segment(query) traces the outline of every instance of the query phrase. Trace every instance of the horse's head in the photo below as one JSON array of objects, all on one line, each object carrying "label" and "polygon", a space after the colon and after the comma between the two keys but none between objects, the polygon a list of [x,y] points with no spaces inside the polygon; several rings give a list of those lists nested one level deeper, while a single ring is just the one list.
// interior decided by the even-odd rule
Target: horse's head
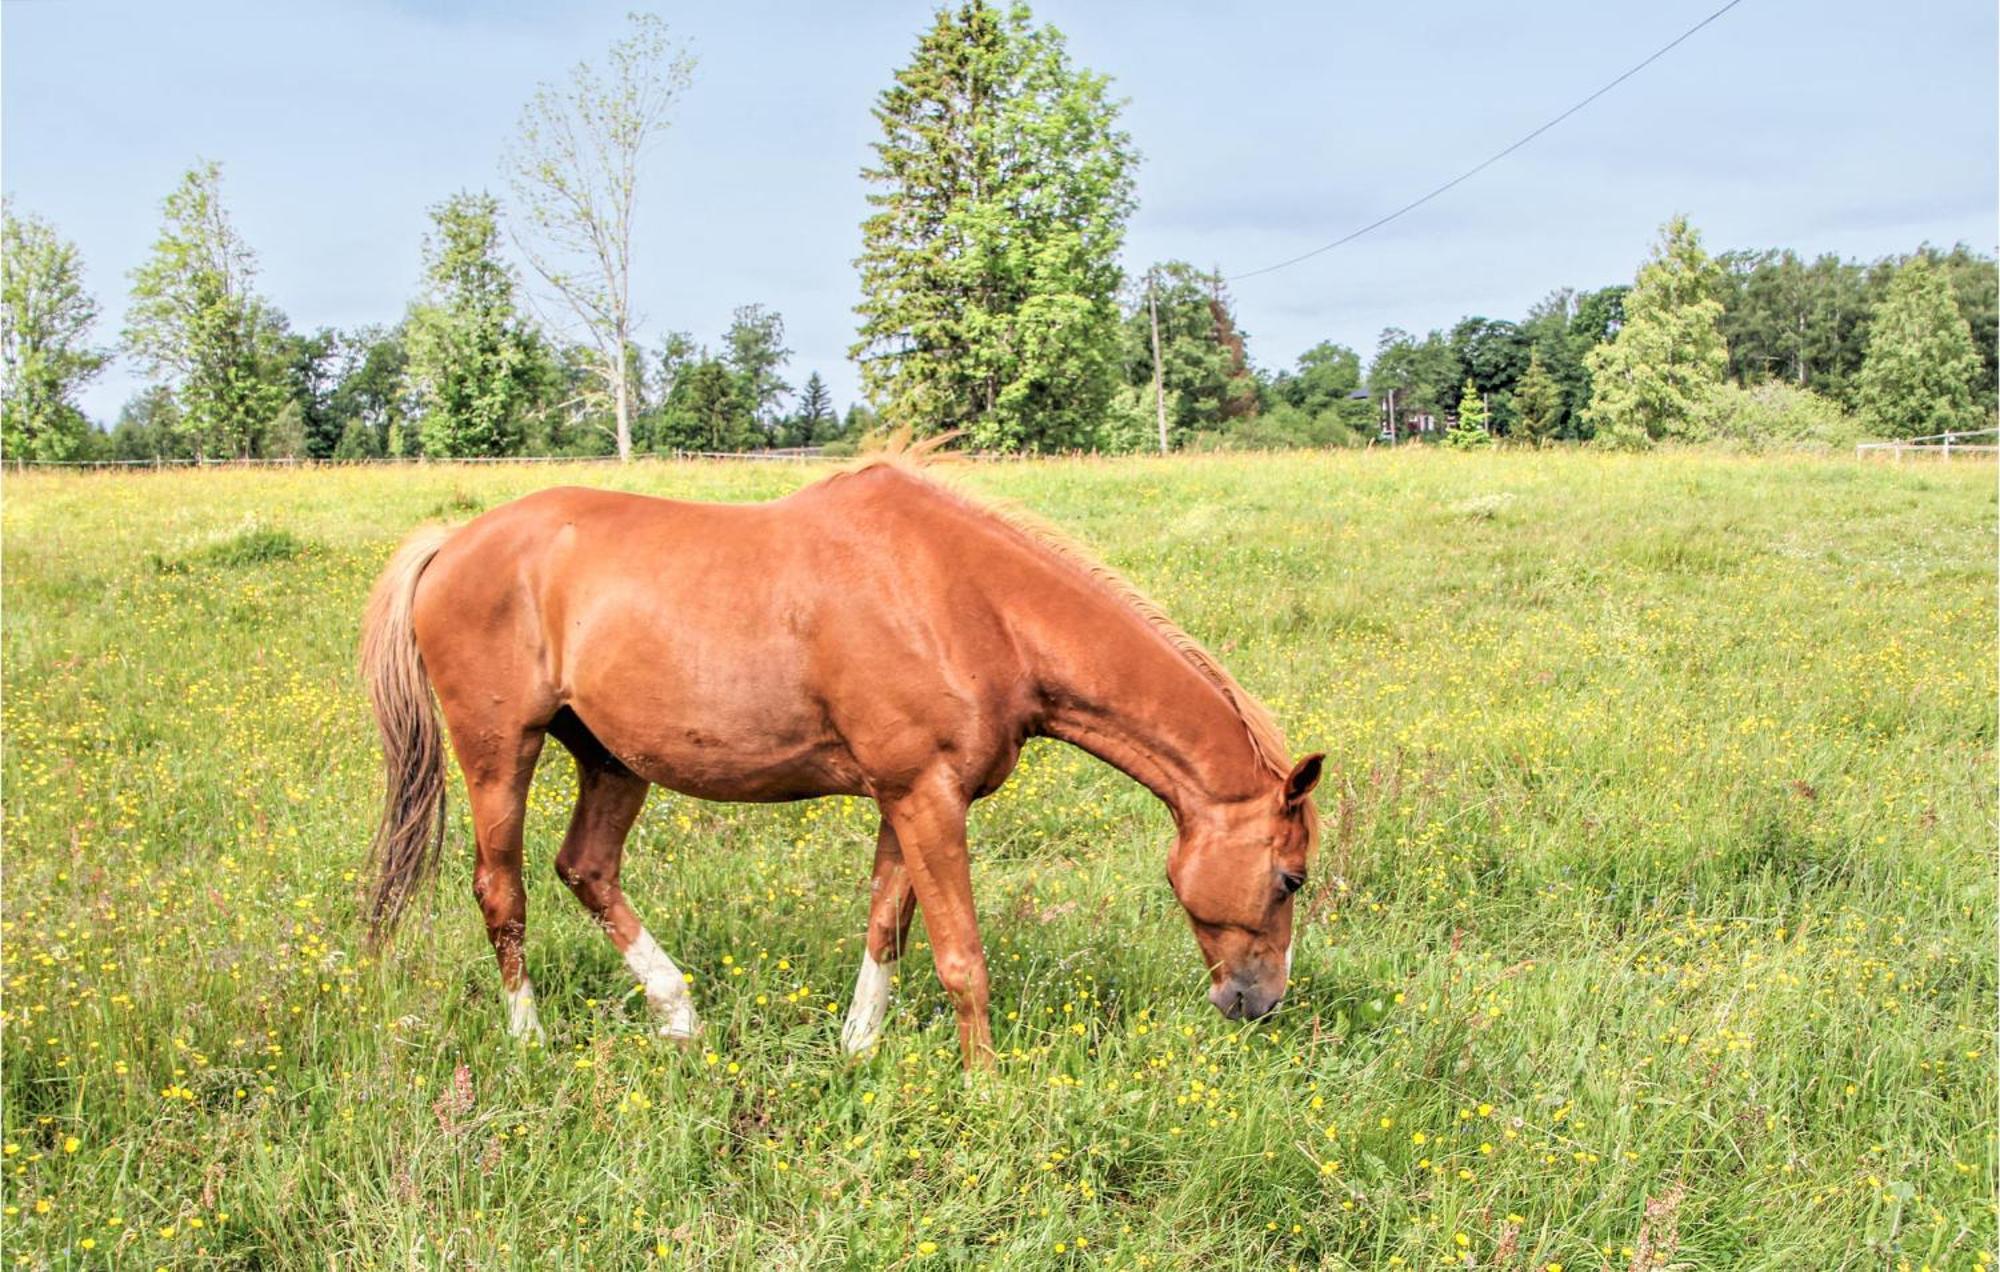
[{"label": "horse's head", "polygon": [[1310,793],[1320,778],[1323,754],[1305,756],[1269,794],[1212,810],[1212,815],[1185,823],[1167,864],[1168,880],[1187,913],[1211,977],[1210,1000],[1227,1019],[1258,1018],[1273,1010],[1284,994],[1290,969],[1293,928],[1293,896],[1305,882],[1308,859],[1317,839],[1318,823]]}]

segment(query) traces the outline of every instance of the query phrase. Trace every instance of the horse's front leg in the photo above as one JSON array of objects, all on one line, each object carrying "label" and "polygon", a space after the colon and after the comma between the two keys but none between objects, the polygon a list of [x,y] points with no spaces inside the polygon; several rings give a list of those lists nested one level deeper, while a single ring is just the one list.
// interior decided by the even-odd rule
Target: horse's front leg
[{"label": "horse's front leg", "polygon": [[963,1061],[967,1068],[992,1068],[994,1061],[988,1012],[989,980],[972,897],[966,831],[967,801],[951,781],[941,780],[919,786],[901,798],[881,800],[884,817],[900,846],[904,865],[924,913],[940,982],[955,1004]]},{"label": "horse's front leg", "polygon": [[869,913],[853,1001],[842,1031],[842,1044],[850,1054],[861,1054],[879,1041],[890,997],[891,972],[903,949],[916,907],[915,892],[895,833],[885,817],[878,832]]}]

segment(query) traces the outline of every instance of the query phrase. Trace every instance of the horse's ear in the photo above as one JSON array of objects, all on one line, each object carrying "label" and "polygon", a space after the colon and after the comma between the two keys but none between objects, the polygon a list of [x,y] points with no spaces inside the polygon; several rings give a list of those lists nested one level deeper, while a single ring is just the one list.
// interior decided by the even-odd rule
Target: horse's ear
[{"label": "horse's ear", "polygon": [[1313,753],[1299,760],[1286,779],[1284,797],[1287,806],[1295,806],[1306,798],[1319,782],[1325,757],[1324,753]]}]

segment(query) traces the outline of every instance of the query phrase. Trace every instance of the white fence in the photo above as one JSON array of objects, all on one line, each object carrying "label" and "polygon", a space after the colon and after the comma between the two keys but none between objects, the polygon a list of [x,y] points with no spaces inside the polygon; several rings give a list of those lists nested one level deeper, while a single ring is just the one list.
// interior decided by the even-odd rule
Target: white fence
[{"label": "white fence", "polygon": [[1889,457],[1900,463],[1907,455],[1948,460],[1955,456],[1972,457],[2000,454],[2000,427],[1966,432],[1949,432],[1924,437],[1857,444],[1856,458]]}]

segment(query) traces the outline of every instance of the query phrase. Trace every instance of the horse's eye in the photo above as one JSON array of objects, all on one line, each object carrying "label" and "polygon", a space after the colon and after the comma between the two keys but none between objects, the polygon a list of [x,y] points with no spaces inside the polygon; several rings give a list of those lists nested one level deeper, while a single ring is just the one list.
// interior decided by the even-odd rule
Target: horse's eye
[{"label": "horse's eye", "polygon": [[1288,871],[1280,871],[1279,882],[1282,896],[1290,896],[1297,892],[1306,882],[1306,876],[1302,873],[1296,873]]}]

